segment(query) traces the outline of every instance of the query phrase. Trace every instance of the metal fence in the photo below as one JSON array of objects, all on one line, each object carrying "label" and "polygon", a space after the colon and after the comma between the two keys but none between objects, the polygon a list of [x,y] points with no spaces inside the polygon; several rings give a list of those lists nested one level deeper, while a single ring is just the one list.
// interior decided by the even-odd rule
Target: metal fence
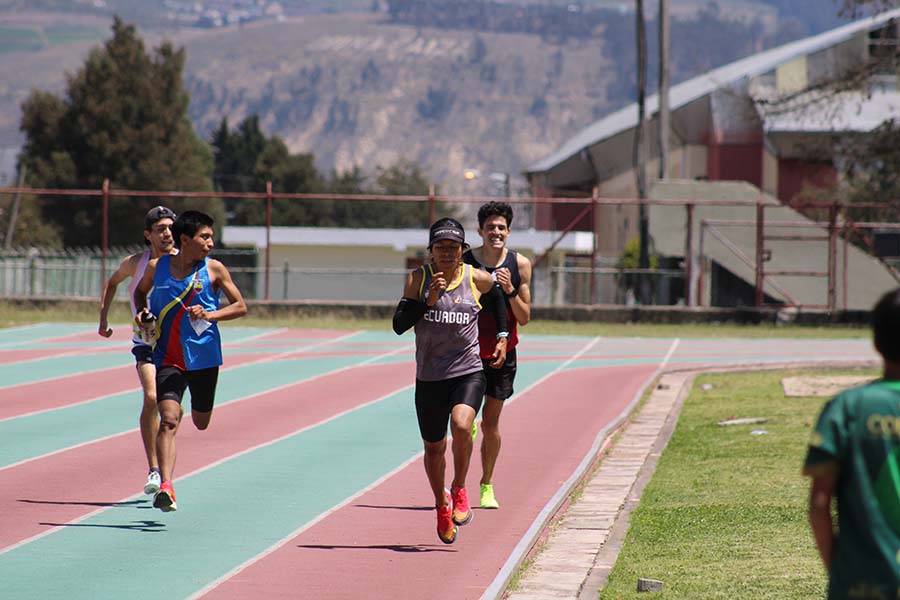
[{"label": "metal fence", "polygon": [[[900,240],[899,225],[852,217],[854,211],[867,205],[843,205],[836,202],[786,206],[761,199],[757,201],[605,199],[593,196],[561,198],[507,198],[528,222],[517,221],[518,228],[536,225],[553,238],[535,258],[532,286],[534,304],[553,306],[572,304],[636,304],[639,287],[646,304],[700,306],[768,305],[813,306],[831,310],[848,307],[861,286],[850,282],[853,269],[861,272],[870,267],[856,256],[856,268],[847,258],[862,253],[886,266],[891,275],[879,285],[896,285],[900,278],[892,261],[884,261],[873,233],[890,231]],[[100,297],[104,282],[123,256],[140,248],[108,248],[108,204],[141,197],[148,199],[238,198],[259,203],[265,217],[265,235],[253,250],[217,251],[216,256],[228,266],[247,298],[261,300],[333,300],[380,301],[397,299],[407,270],[388,266],[314,268],[288,262],[272,264],[272,201],[310,201],[378,203],[383,202],[418,203],[431,222],[437,205],[461,206],[471,215],[473,206],[497,197],[442,197],[432,192],[426,196],[367,196],[274,193],[269,185],[265,193],[234,194],[111,190],[106,183],[102,190],[62,190],[0,189],[0,199],[70,198],[74,202],[96,202],[102,218],[96,220],[103,242],[100,248],[54,251],[37,248],[0,250],[0,297]],[[668,250],[656,256],[660,268],[635,269],[620,257],[602,254],[611,223],[620,208],[635,211],[641,206],[649,206],[669,236]],[[785,281],[796,286],[797,279],[816,280],[814,296],[787,293]],[[578,233],[589,235],[590,243],[562,251],[563,241]],[[740,218],[712,216],[711,208],[747,208]],[[768,216],[783,209],[796,210],[778,223]],[[125,298],[127,286],[120,286],[118,296]],[[715,265],[711,252],[718,252]]]},{"label": "metal fence", "polygon": [[[247,299],[264,300],[262,290],[265,280],[269,282],[269,301],[352,301],[369,302],[398,300],[407,273],[407,269],[385,268],[378,269],[293,267],[288,262],[267,271],[264,265],[259,265],[260,254],[255,251],[218,249],[212,255],[227,265],[236,283]],[[0,297],[71,298],[100,298],[104,284],[101,251],[92,248],[63,251],[50,251],[31,248],[0,252]],[[595,303],[597,297],[613,295],[617,304],[631,305],[636,303],[633,287],[634,278],[643,274],[652,280],[653,303],[663,305],[684,303],[676,297],[683,287],[683,271],[675,269],[633,269],[569,267],[549,267],[545,265],[535,269],[532,276],[532,297],[536,304],[552,306]],[[132,248],[115,248],[110,251],[110,274],[123,257],[143,249],[137,246]],[[115,296],[121,300],[127,299],[127,285],[120,285]],[[595,298],[591,298],[591,275],[593,271]]]},{"label": "metal fence", "polygon": [[[84,248],[60,250],[36,248],[17,248],[0,251],[0,297],[28,297],[45,298],[50,297],[99,298],[103,291],[105,280],[117,267],[120,261],[130,254],[144,251],[144,247],[136,245],[132,247],[117,247],[109,249],[106,259],[112,264],[104,269],[104,255],[100,248]],[[234,277],[238,285],[251,290],[256,277],[255,268],[245,268],[240,265],[256,265],[258,252],[247,250],[216,249],[211,255],[226,263],[235,271]],[[127,284],[117,287],[116,298],[127,299]]]},{"label": "metal fence", "polygon": [[[0,296],[61,297],[99,297],[103,288],[103,256],[99,248],[75,249],[63,251],[30,248],[6,250],[0,254]],[[110,255],[123,257],[139,249],[117,249],[110,250]],[[118,291],[118,295],[123,298],[127,296],[127,291],[123,285]]]}]

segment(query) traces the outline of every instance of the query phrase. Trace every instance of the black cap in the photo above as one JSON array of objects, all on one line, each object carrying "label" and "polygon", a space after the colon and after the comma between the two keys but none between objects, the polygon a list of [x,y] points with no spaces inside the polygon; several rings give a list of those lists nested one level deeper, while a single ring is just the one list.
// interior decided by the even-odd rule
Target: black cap
[{"label": "black cap", "polygon": [[154,224],[160,220],[165,218],[169,218],[173,220],[176,218],[176,214],[169,208],[162,206],[156,206],[148,211],[145,218],[145,229],[149,231],[152,229]]},{"label": "black cap", "polygon": [[429,248],[436,242],[442,240],[451,240],[459,243],[465,245],[465,234],[464,229],[460,222],[455,219],[448,217],[440,219],[433,224],[430,229],[429,242],[428,246]]}]

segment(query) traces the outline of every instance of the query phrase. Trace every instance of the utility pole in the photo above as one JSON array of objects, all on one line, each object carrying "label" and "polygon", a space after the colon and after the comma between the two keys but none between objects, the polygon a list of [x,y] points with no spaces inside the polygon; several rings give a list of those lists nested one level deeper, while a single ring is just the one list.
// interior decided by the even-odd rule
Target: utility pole
[{"label": "utility pole", "polygon": [[10,218],[5,239],[5,249],[11,249],[13,241],[19,212],[21,203],[21,190],[24,185],[27,168],[23,162],[20,169],[17,187],[19,188],[14,198],[10,213]]},{"label": "utility pole", "polygon": [[[646,114],[647,58],[646,33],[643,0],[636,0],[637,84],[638,122],[635,133],[635,139],[633,153],[633,163],[636,173],[636,183],[638,198],[642,201],[639,205],[639,269],[649,269],[649,232],[647,208],[643,201],[647,196],[647,179],[645,146],[646,142]],[[638,297],[641,304],[647,304],[650,299],[648,282],[645,274],[641,273],[637,279],[638,283]]]},{"label": "utility pole", "polygon": [[670,35],[669,0],[659,0],[658,31],[659,59],[659,91],[658,95],[659,103],[659,179],[665,179],[668,175],[669,139],[670,120],[669,101],[669,39]]},{"label": "utility pole", "polygon": [[[658,29],[659,63],[658,91],[659,111],[659,179],[663,180],[668,177],[669,155],[670,116],[669,90],[670,84],[669,58],[670,46],[670,33],[669,0],[659,0]],[[687,292],[685,296],[685,303],[691,306],[690,281],[691,267],[686,267]],[[690,247],[693,226],[689,218],[687,232],[688,246]],[[684,261],[693,260],[692,256],[686,255]]]}]

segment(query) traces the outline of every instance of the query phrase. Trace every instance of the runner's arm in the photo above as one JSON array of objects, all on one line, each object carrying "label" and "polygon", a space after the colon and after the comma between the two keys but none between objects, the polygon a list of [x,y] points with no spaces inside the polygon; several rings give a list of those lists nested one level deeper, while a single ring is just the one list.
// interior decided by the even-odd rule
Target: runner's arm
[{"label": "runner's arm", "polygon": [[[530,321],[530,306],[531,302],[530,285],[532,274],[532,266],[530,260],[520,254],[517,254],[517,260],[520,278],[520,284],[517,294],[510,296],[504,292],[509,302],[510,308],[518,324],[524,326]],[[511,294],[515,290],[510,290]]]},{"label": "runner's arm", "polygon": [[831,511],[831,505],[837,479],[836,473],[832,472],[824,473],[813,476],[810,488],[809,505],[809,521],[819,553],[826,570],[830,569],[831,560],[835,537]]},{"label": "runner's arm", "polygon": [[148,263],[141,280],[136,287],[133,296],[134,305],[137,315],[145,311],[148,307],[147,297],[153,286],[153,281],[158,261],[158,259],[151,259]]},{"label": "runner's arm", "polygon": [[404,287],[403,296],[399,302],[392,320],[392,326],[394,331],[397,335],[401,335],[415,325],[427,310],[427,305],[419,300],[418,286],[421,284],[421,270],[417,270],[409,273]]},{"label": "runner's arm", "polygon": [[105,283],[99,311],[99,319],[98,334],[104,337],[110,337],[112,333],[112,329],[108,325],[108,313],[117,292],[118,285],[128,278],[135,274],[136,264],[139,259],[140,255],[137,254],[126,257]]},{"label": "runner's arm", "polygon": [[497,326],[498,335],[498,339],[502,337],[508,337],[508,324],[506,306],[502,289],[496,282],[492,284],[488,292],[483,294],[481,298],[482,306],[491,313]]},{"label": "runner's arm", "polygon": [[226,266],[219,261],[210,259],[208,265],[214,289],[220,289],[225,295],[229,302],[228,306],[207,312],[199,305],[191,305],[188,310],[192,319],[203,319],[213,322],[237,319],[247,314],[248,308],[239,289],[233,280]]},{"label": "runner's arm", "polygon": [[491,311],[497,327],[497,340],[490,365],[494,368],[500,368],[505,361],[509,334],[506,307],[502,289],[487,272],[479,270],[473,270],[473,276],[477,288],[482,295],[480,300],[483,308]]}]

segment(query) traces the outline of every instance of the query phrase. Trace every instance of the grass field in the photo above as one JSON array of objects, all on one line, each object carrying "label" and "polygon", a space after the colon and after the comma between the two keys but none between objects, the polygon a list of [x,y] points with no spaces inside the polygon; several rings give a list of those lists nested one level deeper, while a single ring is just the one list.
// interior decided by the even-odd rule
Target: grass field
[{"label": "grass field", "polygon": [[[810,432],[825,398],[785,398],[780,380],[798,371],[707,374],[697,378],[681,413],[676,429],[632,517],[625,543],[605,589],[599,595],[605,600],[649,597],[636,591],[638,577],[663,580],[664,590],[651,596],[659,599],[767,598],[783,600],[824,597],[826,576],[815,549],[805,513],[809,483],[800,473]],[[719,427],[716,422],[737,417],[768,417],[766,424]],[[856,374],[876,374],[875,370],[852,372]],[[712,388],[703,392],[702,384],[712,384]],[[755,435],[750,432],[761,429],[768,433]],[[807,375],[825,373],[806,371]]]}]

